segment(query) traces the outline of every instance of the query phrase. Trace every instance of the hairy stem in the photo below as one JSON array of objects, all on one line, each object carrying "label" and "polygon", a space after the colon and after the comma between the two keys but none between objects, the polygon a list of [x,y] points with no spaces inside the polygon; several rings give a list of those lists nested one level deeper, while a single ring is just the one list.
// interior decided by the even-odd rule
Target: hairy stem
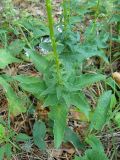
[{"label": "hairy stem", "polygon": [[[69,22],[70,10],[70,0],[63,0],[63,9],[64,23],[64,29],[66,32],[67,28]],[[67,8],[67,6],[68,6],[68,7]]]},{"label": "hairy stem", "polygon": [[57,51],[57,47],[55,39],[54,31],[53,27],[54,29],[53,24],[52,9],[51,0],[46,0],[46,7],[48,19],[49,28],[50,32],[50,36],[52,44],[53,52],[56,65],[57,76],[59,84],[61,82],[60,69],[59,57]]},{"label": "hairy stem", "polygon": [[94,22],[93,26],[91,30],[91,33],[94,31],[96,24],[99,14],[100,1],[100,0],[97,1],[97,6],[95,16]]}]

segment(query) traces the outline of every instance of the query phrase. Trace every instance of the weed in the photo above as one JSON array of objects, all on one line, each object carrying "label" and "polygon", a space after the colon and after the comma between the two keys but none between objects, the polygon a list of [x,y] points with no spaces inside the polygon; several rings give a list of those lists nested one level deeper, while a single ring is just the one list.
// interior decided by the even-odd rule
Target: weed
[{"label": "weed", "polygon": [[[77,0],[74,2],[70,0],[63,0],[62,5],[63,11],[60,22],[54,23],[54,19],[52,15],[52,5],[51,0],[46,0],[46,8],[48,23],[42,22],[32,17],[23,17],[16,20],[13,20],[14,15],[12,14],[13,6],[7,7],[5,17],[6,17],[7,27],[3,22],[3,26],[0,30],[0,39],[1,43],[0,56],[0,68],[3,72],[0,76],[0,83],[4,90],[8,104],[8,124],[9,128],[7,132],[11,129],[11,123],[10,118],[11,116],[15,117],[21,114],[26,114],[28,109],[31,105],[30,95],[42,103],[43,107],[48,108],[48,115],[49,119],[52,123],[52,127],[54,138],[54,144],[56,148],[61,147],[62,142],[71,142],[75,148],[84,150],[85,144],[80,141],[78,135],[73,130],[68,127],[67,121],[69,112],[71,107],[77,109],[78,112],[85,116],[89,126],[86,132],[87,142],[93,148],[86,150],[84,157],[77,158],[86,160],[90,158],[95,159],[99,155],[98,159],[102,158],[102,159],[107,160],[107,156],[105,154],[101,142],[94,136],[90,135],[96,131],[101,132],[110,121],[114,119],[115,123],[119,126],[119,108],[115,117],[113,109],[117,105],[117,101],[120,97],[117,89],[119,86],[113,79],[104,74],[105,66],[109,66],[110,70],[109,73],[114,72],[112,68],[112,49],[113,43],[119,43],[119,36],[114,36],[112,30],[113,24],[117,18],[117,32],[119,32],[119,23],[118,16],[112,15],[113,11],[117,12],[118,9],[114,3],[119,3],[118,1],[107,3],[109,2],[105,1],[103,5],[100,0],[87,2],[87,0],[81,3]],[[34,124],[32,132],[33,138],[21,133],[16,136],[16,133],[11,137],[6,138],[6,128],[2,123],[0,126],[0,139],[3,139],[2,144],[6,143],[0,150],[1,158],[7,152],[11,155],[7,155],[9,160],[11,156],[12,147],[19,149],[10,139],[16,138],[16,141],[21,142],[19,141],[25,142],[26,146],[31,145],[25,149],[30,151],[33,142],[40,150],[44,150],[48,147],[44,140],[47,131],[45,123],[41,120],[36,120]],[[9,74],[4,71],[14,64],[19,64],[27,62],[33,64],[36,72],[36,75],[28,74],[21,74],[17,73],[13,74]],[[92,108],[88,98],[87,98],[85,90],[90,88],[93,84],[97,84],[96,99],[98,99],[97,105],[95,109]],[[94,64],[93,68],[87,63],[91,58],[99,60],[99,66]],[[25,100],[21,100],[19,93],[21,91],[25,97]],[[46,51],[46,55],[41,54],[39,50]],[[9,145],[10,150],[6,151],[6,145]],[[8,19],[9,13],[12,19],[10,22]],[[99,89],[99,83],[101,84],[103,89]],[[105,8],[104,4],[105,4],[109,7]],[[12,38],[9,36],[13,34]],[[8,30],[8,24],[10,27]]]}]

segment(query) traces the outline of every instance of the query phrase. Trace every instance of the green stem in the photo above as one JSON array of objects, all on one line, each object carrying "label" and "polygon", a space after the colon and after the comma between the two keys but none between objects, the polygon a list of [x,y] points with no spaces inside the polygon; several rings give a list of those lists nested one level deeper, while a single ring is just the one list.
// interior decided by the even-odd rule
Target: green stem
[{"label": "green stem", "polygon": [[5,50],[7,47],[7,37],[6,33],[4,33],[5,45]]},{"label": "green stem", "polygon": [[50,32],[50,36],[52,44],[53,52],[56,65],[57,76],[59,84],[61,81],[61,79],[60,76],[61,78],[60,73],[60,66],[59,57],[57,51],[57,47],[55,39],[54,31],[53,27],[54,29],[53,24],[52,9],[51,0],[46,0],[46,7],[48,19],[49,28]]},{"label": "green stem", "polygon": [[109,50],[110,65],[111,73],[113,73],[112,60],[112,25],[110,25],[110,42],[109,47],[110,45]]},{"label": "green stem", "polygon": [[93,32],[96,25],[97,20],[99,13],[100,0],[98,0],[97,5],[97,9],[96,10],[94,22],[93,26],[91,30],[91,34]]},{"label": "green stem", "polygon": [[21,149],[14,143],[9,139],[8,142],[10,143],[16,148],[20,151]]},{"label": "green stem", "polygon": [[115,138],[113,134],[114,133],[114,129],[112,127],[111,122],[110,120],[109,125],[110,133],[112,137],[112,143],[114,151],[114,156],[115,160],[117,160],[117,150],[115,144]]},{"label": "green stem", "polygon": [[[67,28],[69,22],[70,10],[70,0],[63,0],[63,9],[64,23],[64,29],[66,32]],[[68,7],[67,8],[67,6],[68,6]]]},{"label": "green stem", "polygon": [[8,111],[8,128],[10,129],[11,126],[10,125],[11,120],[10,119],[10,108]]},{"label": "green stem", "polygon": [[18,24],[18,27],[20,30],[24,38],[24,39],[29,47],[30,47],[31,50],[33,50],[32,46],[31,45],[23,31],[20,24],[19,26]]},{"label": "green stem", "polygon": [[97,5],[95,15],[94,21],[92,27],[90,31],[90,33],[87,38],[86,36],[84,42],[90,39],[88,38],[91,38],[91,34],[92,34],[96,26],[96,24],[99,14],[100,0],[98,0],[97,3]]},{"label": "green stem", "polygon": [[63,10],[64,22],[64,29],[66,32],[67,26],[67,13],[66,4],[66,0],[63,0]]}]

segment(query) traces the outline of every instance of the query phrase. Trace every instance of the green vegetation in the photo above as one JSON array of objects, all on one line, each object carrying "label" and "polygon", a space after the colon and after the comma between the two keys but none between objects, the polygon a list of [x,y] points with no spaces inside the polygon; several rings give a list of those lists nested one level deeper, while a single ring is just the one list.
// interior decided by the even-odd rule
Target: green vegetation
[{"label": "green vegetation", "polygon": [[[73,0],[63,0],[60,5],[62,12],[55,21],[53,5],[51,0],[46,0],[44,4],[47,16],[40,20],[39,16],[34,17],[28,13],[20,10],[18,14],[16,9],[12,0],[1,1],[3,8],[0,16],[1,20],[0,33],[0,79],[1,109],[5,107],[5,117],[0,110],[0,160],[5,158],[9,160],[13,159],[13,155],[17,155],[23,151],[30,153],[32,149],[36,147],[43,152],[47,152],[50,148],[47,137],[48,139],[49,135],[52,147],[58,150],[65,144],[71,145],[75,150],[70,159],[81,160],[118,160],[119,152],[117,139],[114,135],[119,131],[120,127],[120,65],[120,50],[119,46],[120,38],[120,21],[119,8],[120,2],[117,0],[105,0],[104,2],[100,0]],[[72,119],[78,126],[76,131],[76,126],[70,123],[70,115],[74,115]],[[105,145],[104,137],[108,136],[110,143]],[[20,128],[15,127],[17,123],[21,125]],[[109,144],[111,149],[106,150]],[[44,117],[40,116],[43,112]],[[38,1],[34,2],[38,5]],[[88,148],[89,144],[92,148]],[[27,130],[29,122],[29,129]],[[52,143],[54,138],[54,145]]]}]

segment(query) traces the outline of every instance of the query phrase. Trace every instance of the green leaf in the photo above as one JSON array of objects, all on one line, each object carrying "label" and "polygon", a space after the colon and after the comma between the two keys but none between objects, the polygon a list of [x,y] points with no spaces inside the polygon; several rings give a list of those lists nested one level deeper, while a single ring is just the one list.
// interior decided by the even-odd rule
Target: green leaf
[{"label": "green leaf", "polygon": [[9,84],[1,77],[0,78],[0,83],[4,89],[6,93],[6,96],[8,101],[9,109],[10,113],[14,115],[15,116],[19,115],[21,113],[25,113],[26,111],[26,107],[25,109],[23,102],[22,104],[22,100],[19,99]]},{"label": "green leaf", "polygon": [[53,106],[57,105],[58,101],[56,94],[52,94],[48,95],[44,102],[43,106],[45,107],[49,106]]},{"label": "green leaf", "polygon": [[5,138],[5,128],[1,123],[0,126],[0,141]]},{"label": "green leaf", "polygon": [[44,90],[45,88],[45,84],[41,82],[38,83],[34,84],[36,83],[31,84],[27,84],[21,83],[18,85],[24,90],[31,93],[32,94],[37,98],[40,99],[42,97],[41,94]]},{"label": "green leaf", "polygon": [[111,78],[113,77],[109,77],[109,79],[108,77],[106,81],[107,85],[109,85],[117,95],[119,98],[120,96],[120,95],[117,89],[118,87],[120,90],[120,86],[115,82],[116,81]]},{"label": "green leaf", "polygon": [[94,56],[98,56],[102,58],[106,63],[108,63],[108,59],[105,54],[103,50],[100,50],[96,49],[97,47],[94,49],[90,49],[93,47],[89,46],[82,47],[79,45],[74,45],[76,46],[72,46],[73,50],[73,54],[66,53],[65,55],[61,55],[61,57],[63,64],[66,64],[67,62],[69,63],[73,62],[71,63],[75,62],[73,63],[77,62],[81,63],[85,60],[89,58]]},{"label": "green leaf", "polygon": [[3,160],[4,159],[5,147],[3,146],[1,147],[0,148],[0,160]]},{"label": "green leaf", "polygon": [[116,107],[114,106],[118,103],[117,102],[115,94],[112,94],[111,97],[110,108],[112,111],[112,109]]},{"label": "green leaf", "polygon": [[76,83],[79,84],[75,87],[83,88],[91,85],[92,84],[93,84],[102,80],[105,80],[106,76],[101,74],[87,74],[79,76],[76,80]]},{"label": "green leaf", "polygon": [[104,148],[103,148],[102,144],[99,139],[98,139],[94,136],[90,135],[92,136],[90,136],[86,139],[87,143],[91,145],[92,149],[90,149],[86,150],[85,155],[82,157],[75,157],[75,159],[73,160],[108,160],[108,159],[104,152]]},{"label": "green leaf", "polygon": [[20,82],[19,86],[24,90],[28,92],[29,92],[35,96],[39,99],[41,96],[41,94],[46,88],[44,81],[42,80],[38,77],[31,76],[21,75],[17,75],[19,76],[14,76],[14,79]]},{"label": "green leaf", "polygon": [[63,140],[66,127],[66,123],[67,115],[68,112],[67,107],[61,104],[61,105],[54,106],[50,107],[50,111],[51,110],[49,114],[49,116],[54,122],[54,129],[53,127],[54,139],[55,147],[58,148],[59,148]]},{"label": "green leaf", "polygon": [[0,49],[0,67],[1,69],[5,68],[8,64],[14,63],[14,62],[18,63],[22,62],[20,60],[12,56],[9,51],[8,51],[4,49]]},{"label": "green leaf", "polygon": [[12,155],[12,147],[10,143],[8,143],[4,145],[5,149],[5,154],[8,160],[10,160]]},{"label": "green leaf", "polygon": [[33,35],[33,38],[38,39],[41,37],[43,37],[49,35],[49,31],[47,26],[46,25],[43,21],[41,23],[39,19],[38,20],[34,18],[28,17],[23,19],[18,20],[18,24],[20,24],[26,28],[31,34],[32,37]]},{"label": "green leaf", "polygon": [[97,139],[94,135],[93,137],[92,135],[88,137],[86,141],[87,141],[87,143],[91,145],[92,149],[88,149],[86,152],[87,160],[92,159],[92,160],[96,160],[96,156],[97,158],[97,160],[102,160],[100,159],[104,160],[108,160],[108,159],[104,152],[104,148],[103,148],[102,144],[99,139]]},{"label": "green leaf", "polygon": [[23,49],[25,45],[25,44],[22,40],[18,39],[17,39],[11,43],[8,48],[9,52],[10,50],[11,55],[15,56],[20,54],[20,53]]},{"label": "green leaf", "polygon": [[90,128],[92,129],[95,128],[97,130],[101,130],[104,125],[105,124],[108,117],[108,112],[110,108],[110,105],[112,93],[110,89],[109,91],[104,92],[100,97],[98,101],[98,103],[92,119],[91,122]]},{"label": "green leaf", "polygon": [[74,160],[81,160],[81,158],[77,156],[75,156]]},{"label": "green leaf", "polygon": [[15,116],[19,115],[19,114],[27,112],[26,111],[26,109],[23,103],[22,104],[22,100],[20,100],[12,89],[13,88],[8,88],[6,95],[8,99],[10,113],[14,115]]},{"label": "green leaf", "polygon": [[77,91],[81,89],[91,85],[95,83],[95,82],[99,82],[99,81],[107,79],[106,78],[106,76],[101,74],[83,74],[83,75],[76,77],[75,81],[73,82],[75,83],[69,84],[71,83],[67,83],[65,84],[67,88],[71,91]]},{"label": "green leaf", "polygon": [[73,93],[70,97],[71,105],[73,105],[79,109],[79,110],[85,114],[88,119],[89,117],[90,107],[87,100],[85,96],[82,92],[77,93],[79,94],[75,94]]},{"label": "green leaf", "polygon": [[10,143],[8,143],[6,144],[1,147],[0,148],[0,160],[3,160],[6,156],[7,160],[10,160],[12,155],[12,147]]},{"label": "green leaf", "polygon": [[[41,94],[41,96],[45,96],[50,94],[54,94],[55,92],[55,84],[52,84],[46,88]],[[48,84],[47,83],[47,85],[48,85]]]},{"label": "green leaf", "polygon": [[31,137],[23,133],[19,133],[16,137],[16,141],[21,142],[25,142],[30,140],[31,138]]},{"label": "green leaf", "polygon": [[115,116],[114,121],[115,119],[115,122],[118,126],[120,129],[120,112],[118,112]]},{"label": "green leaf", "polygon": [[30,57],[37,70],[40,72],[44,72],[48,66],[48,62],[46,58],[44,58],[46,57],[39,54],[35,53],[37,52],[32,52],[30,55]]},{"label": "green leaf", "polygon": [[41,81],[40,77],[33,76],[25,75],[16,75],[18,76],[14,76],[14,79],[20,82],[21,83],[28,84],[30,84],[33,83],[31,84],[35,83],[39,83]]},{"label": "green leaf", "polygon": [[34,124],[33,129],[33,136],[34,144],[39,148],[42,150],[45,150],[46,148],[46,144],[44,139],[45,137],[46,131],[46,127],[44,123],[45,122],[40,121],[36,121]]},{"label": "green leaf", "polygon": [[79,138],[77,134],[71,129],[67,127],[65,131],[65,135],[64,140],[65,142],[69,142],[72,143],[75,148],[80,149],[84,147],[85,146],[81,143]]}]

